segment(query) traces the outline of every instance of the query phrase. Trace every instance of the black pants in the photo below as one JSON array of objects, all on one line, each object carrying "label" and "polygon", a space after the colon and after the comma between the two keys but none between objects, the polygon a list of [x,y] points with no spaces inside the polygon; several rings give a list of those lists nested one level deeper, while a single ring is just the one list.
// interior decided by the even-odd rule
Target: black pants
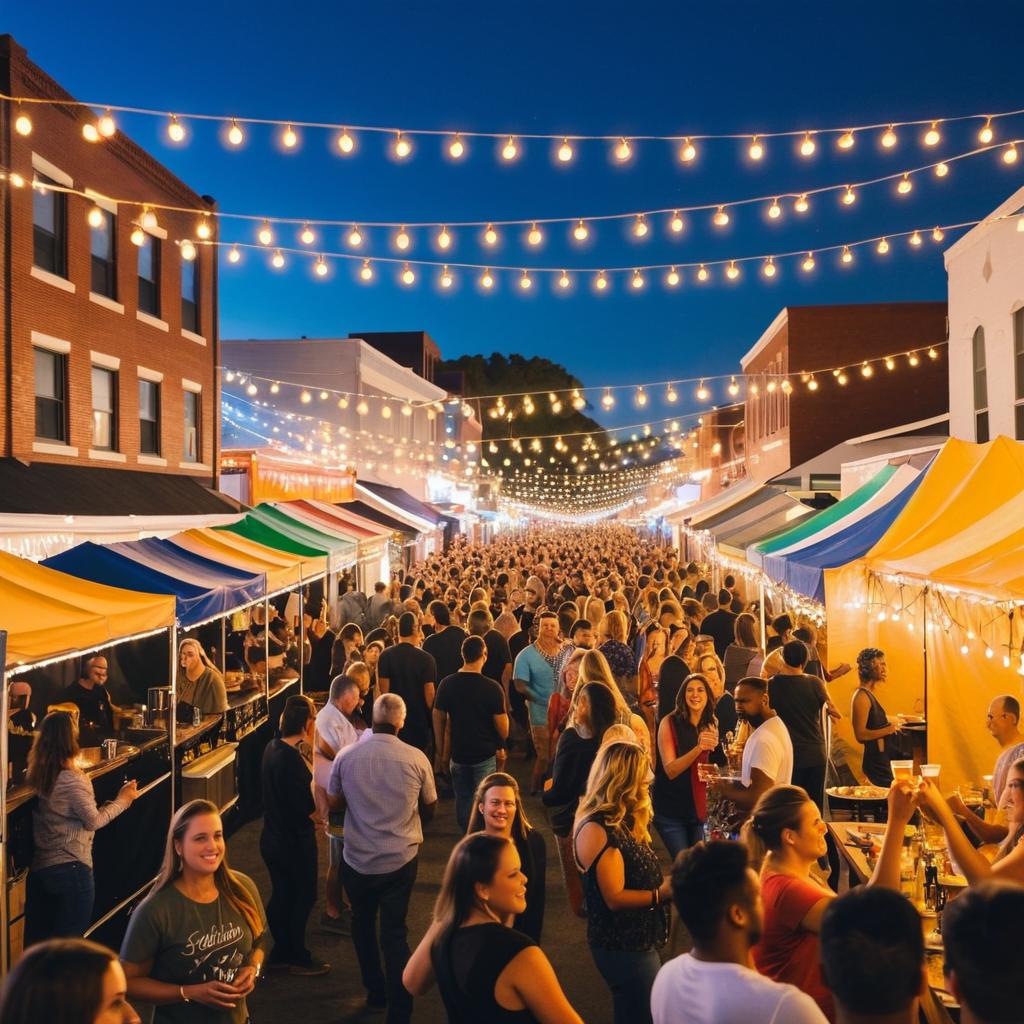
[{"label": "black pants", "polygon": [[[408,908],[418,869],[418,856],[398,870],[384,874],[361,874],[344,861],[341,868],[343,884],[352,906],[352,936],[360,966],[362,981],[369,995],[378,1000],[383,996],[387,1001],[386,1024],[407,1024],[411,1020],[413,1000],[402,984],[402,974],[410,956],[406,921]],[[379,946],[377,932],[378,916],[380,920]]]},{"label": "black pants", "polygon": [[297,837],[289,844],[265,831],[261,834],[260,849],[271,878],[272,894],[266,910],[268,923],[275,944],[270,958],[273,962],[288,964],[308,964],[312,957],[305,944],[305,932],[309,916],[317,898],[318,875],[316,842],[314,837]]}]

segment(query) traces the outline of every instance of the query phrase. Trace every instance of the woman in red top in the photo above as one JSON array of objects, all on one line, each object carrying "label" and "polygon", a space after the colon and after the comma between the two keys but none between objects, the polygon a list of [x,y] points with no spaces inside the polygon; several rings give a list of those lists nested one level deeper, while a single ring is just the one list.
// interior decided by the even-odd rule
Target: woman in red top
[{"label": "woman in red top", "polygon": [[566,726],[579,674],[581,661],[586,652],[585,648],[575,648],[561,668],[557,687],[549,699],[547,711],[547,722],[549,738],[549,764],[553,765],[558,741]]},{"label": "woman in red top", "polygon": [[[814,998],[830,1022],[836,1020],[832,997],[820,974],[818,935],[823,912],[835,893],[811,877],[811,869],[826,852],[825,835],[827,830],[814,803],[802,788],[791,786],[775,786],[762,795],[743,831],[754,864],[761,862],[761,882],[764,907],[764,926],[761,940],[751,949],[757,971],[779,982],[789,982]],[[899,890],[899,866],[904,828],[914,811],[914,792],[909,783],[901,783],[890,789],[888,822],[876,868],[868,884]]]}]

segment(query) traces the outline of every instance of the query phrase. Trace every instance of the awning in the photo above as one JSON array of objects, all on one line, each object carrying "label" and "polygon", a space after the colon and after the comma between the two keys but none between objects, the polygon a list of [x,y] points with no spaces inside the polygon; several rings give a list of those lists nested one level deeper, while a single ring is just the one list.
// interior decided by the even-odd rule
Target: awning
[{"label": "awning", "polygon": [[666,520],[671,523],[688,525],[693,529],[698,529],[703,520],[738,503],[756,491],[762,485],[748,478],[728,488],[724,491],[704,501],[691,504],[666,515]]},{"label": "awning", "polygon": [[173,598],[150,593],[136,593],[86,581],[4,553],[0,553],[0,601],[3,607],[3,627],[8,632],[6,663],[8,669],[50,658],[96,648],[110,642],[173,626],[175,607]]},{"label": "awning", "polygon": [[332,571],[354,564],[356,559],[356,545],[353,539],[308,525],[289,515],[283,510],[270,503],[264,503],[251,510],[249,515],[301,543],[325,548],[329,555]]},{"label": "awning", "polygon": [[780,495],[785,495],[785,491],[779,488],[764,485],[760,485],[745,497],[724,509],[702,518],[698,524],[691,519],[690,528],[709,532],[717,538],[720,532],[756,521],[767,511],[761,507],[772,501]]},{"label": "awning", "polygon": [[385,527],[373,523],[360,524],[345,516],[337,507],[315,501],[302,499],[283,503],[279,506],[289,514],[314,527],[327,530],[355,540],[361,546],[369,542],[381,540],[386,541],[390,533]]},{"label": "awning", "polygon": [[227,526],[214,528],[217,532],[234,535],[281,552],[308,558],[320,558],[325,564],[331,553],[331,549],[323,543],[319,546],[299,541],[289,534],[274,528],[252,514],[248,514],[244,518],[233,524]]},{"label": "awning", "polygon": [[367,489],[383,500],[437,527],[442,525],[443,516],[437,509],[400,488],[368,481],[361,481],[359,485]]},{"label": "awning", "polygon": [[[193,529],[177,534],[170,539],[179,546],[207,557],[211,557],[238,568],[258,570],[265,565],[271,567],[263,570],[268,573],[268,588],[275,589],[292,585],[302,580],[310,580],[323,575],[326,571],[326,557],[322,555],[303,555],[277,549],[228,531],[213,529]],[[270,571],[275,573],[273,586],[270,581]]]},{"label": "awning", "polygon": [[[144,593],[175,595],[177,622],[184,627],[189,627],[228,613],[261,597],[266,593],[265,577],[245,574],[238,570],[228,569],[162,541],[151,540],[106,546],[86,542],[46,560],[43,565],[79,578]],[[156,545],[167,545],[168,551]]]},{"label": "awning", "polygon": [[367,503],[360,500],[349,501],[336,506],[347,515],[357,517],[362,520],[384,526],[393,532],[414,536],[420,532],[418,528],[414,526],[409,522],[396,518]]},{"label": "awning", "polygon": [[774,495],[758,505],[749,513],[723,523],[715,531],[716,540],[721,548],[730,548],[737,557],[744,558],[747,545],[774,534],[788,525],[811,516],[813,509],[784,492]]},{"label": "awning", "polygon": [[[387,487],[382,485],[357,482],[356,487],[357,498],[369,505],[404,523],[418,533],[430,533],[437,529],[439,524],[437,514],[426,508],[423,503],[397,488]],[[423,507],[423,512],[415,511],[417,506]]]}]

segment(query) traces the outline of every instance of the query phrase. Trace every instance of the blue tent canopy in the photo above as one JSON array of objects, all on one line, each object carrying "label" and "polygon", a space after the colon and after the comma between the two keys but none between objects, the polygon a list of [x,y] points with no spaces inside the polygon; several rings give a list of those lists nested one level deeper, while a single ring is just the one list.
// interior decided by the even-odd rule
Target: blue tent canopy
[{"label": "blue tent canopy", "polygon": [[160,540],[144,540],[106,546],[85,542],[46,560],[41,564],[76,577],[139,592],[155,594],[170,594],[176,597],[176,615],[179,625],[186,628],[230,612],[263,596],[266,591],[265,576],[227,568]]},{"label": "blue tent canopy", "polygon": [[905,488],[886,504],[853,524],[848,528],[818,543],[801,549],[788,556],[766,555],[763,560],[762,570],[772,578],[787,585],[793,590],[823,603],[825,598],[824,581],[824,569],[838,567],[862,557],[887,531],[927,474],[922,473]]}]

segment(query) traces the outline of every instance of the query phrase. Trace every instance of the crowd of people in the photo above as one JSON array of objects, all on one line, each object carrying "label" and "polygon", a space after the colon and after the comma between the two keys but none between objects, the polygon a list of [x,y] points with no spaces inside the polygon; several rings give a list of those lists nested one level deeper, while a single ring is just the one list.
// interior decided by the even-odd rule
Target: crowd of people
[{"label": "crowd of people", "polygon": [[[905,828],[916,813],[940,827],[971,888],[950,903],[941,920],[947,982],[966,1024],[1024,1021],[1024,959],[1015,938],[1024,904],[1024,747],[1017,698],[1000,696],[987,711],[990,731],[1001,747],[994,780],[1002,821],[988,822],[932,784],[893,779],[901,723],[884,711],[885,652],[867,647],[857,658],[858,687],[848,712],[835,706],[827,684],[850,667],[827,668],[813,626],[749,601],[730,575],[719,587],[658,540],[619,526],[539,529],[482,546],[456,543],[364,596],[346,584],[335,628],[307,608],[306,694],[289,697],[263,761],[261,853],[272,883],[266,904],[252,879],[228,867],[223,826],[215,805],[193,800],[174,814],[159,878],[130,919],[119,956],[79,938],[91,904],[91,836],[135,798],[130,786],[100,809],[75,761],[77,734],[73,717],[58,710],[45,718],[29,755],[29,781],[38,793],[35,883],[40,900],[66,901],[42,919],[3,989],[0,1024],[47,1020],[99,1024],[137,1020],[132,1001],[154,1006],[156,1024],[244,1024],[247,997],[265,970],[312,977],[331,968],[307,947],[308,920],[326,876],[323,927],[350,936],[369,1009],[383,1011],[388,1024],[411,1021],[415,999],[436,985],[451,1022],[580,1022],[544,949],[548,832],[560,865],[566,896],[608,995],[601,1021],[692,1024],[916,1021],[925,983],[923,930],[918,912],[899,890]],[[823,721],[849,713],[870,782],[888,788],[887,825],[869,883],[842,893],[824,819],[828,743]],[[441,792],[451,792],[460,839],[452,850],[428,930],[411,950],[407,922],[422,846]],[[530,794],[541,798],[547,821],[531,821],[509,760],[522,761]],[[189,685],[209,688],[202,648],[182,652]],[[328,865],[321,872],[318,831],[328,833]],[[977,846],[997,843],[994,860]]]}]

